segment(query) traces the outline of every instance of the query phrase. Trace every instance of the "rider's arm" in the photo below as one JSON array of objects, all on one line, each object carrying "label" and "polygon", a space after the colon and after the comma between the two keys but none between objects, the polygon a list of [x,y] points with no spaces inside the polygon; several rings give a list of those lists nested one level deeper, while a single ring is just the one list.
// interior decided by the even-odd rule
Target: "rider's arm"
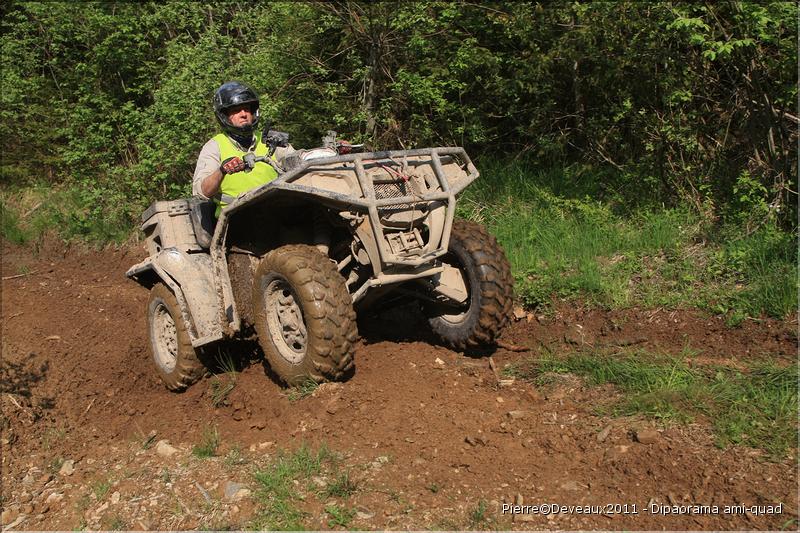
[{"label": "rider's arm", "polygon": [[219,168],[204,179],[201,184],[201,191],[203,196],[210,198],[218,194],[220,190],[220,185],[224,177]]},{"label": "rider's arm", "polygon": [[216,141],[211,138],[203,147],[199,155],[193,178],[193,195],[209,199],[216,195],[219,191],[223,176],[220,170],[221,159],[219,147]]}]

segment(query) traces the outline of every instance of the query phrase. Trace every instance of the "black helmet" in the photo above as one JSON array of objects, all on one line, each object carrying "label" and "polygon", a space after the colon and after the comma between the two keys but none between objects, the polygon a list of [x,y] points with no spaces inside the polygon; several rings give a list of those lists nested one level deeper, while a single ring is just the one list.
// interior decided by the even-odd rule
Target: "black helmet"
[{"label": "black helmet", "polygon": [[[218,121],[226,133],[233,135],[252,135],[259,121],[259,99],[256,93],[248,87],[236,81],[227,82],[218,88],[213,97],[213,104],[215,113]],[[238,127],[233,125],[228,118],[226,112],[229,108],[244,104],[250,104],[254,117],[252,125]]]}]

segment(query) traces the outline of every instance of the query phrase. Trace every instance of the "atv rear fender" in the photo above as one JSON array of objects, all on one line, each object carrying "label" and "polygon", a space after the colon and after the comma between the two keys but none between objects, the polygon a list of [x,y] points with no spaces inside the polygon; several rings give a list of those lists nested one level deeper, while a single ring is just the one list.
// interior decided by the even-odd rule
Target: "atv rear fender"
[{"label": "atv rear fender", "polygon": [[[220,307],[220,298],[216,290],[212,272],[211,259],[207,254],[198,253],[192,254],[173,248],[162,249],[155,255],[132,267],[126,272],[126,276],[149,289],[160,281],[169,287],[175,295],[181,310],[181,315],[194,348],[223,338],[217,311]],[[233,310],[228,306],[228,314]]]}]

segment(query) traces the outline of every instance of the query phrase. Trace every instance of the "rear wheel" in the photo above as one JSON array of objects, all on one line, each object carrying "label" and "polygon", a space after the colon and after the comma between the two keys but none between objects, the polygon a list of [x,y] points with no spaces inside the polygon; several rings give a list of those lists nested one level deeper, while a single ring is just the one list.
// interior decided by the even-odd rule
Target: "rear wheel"
[{"label": "rear wheel", "polygon": [[318,382],[341,379],[353,367],[353,350],[357,335],[356,319],[350,296],[343,279],[331,261],[314,247],[303,245],[287,245],[272,251],[263,258],[254,275],[253,301],[256,329],[261,347],[272,370],[288,385],[298,385],[309,379]]},{"label": "rear wheel", "polygon": [[198,358],[182,319],[179,306],[176,297],[164,284],[158,283],[151,289],[147,314],[149,334],[153,359],[158,374],[168,389],[175,391],[183,390],[198,381],[206,373],[206,368]]},{"label": "rear wheel", "polygon": [[509,264],[504,252],[493,236],[480,224],[464,220],[455,220],[450,238],[448,253],[442,261],[458,269],[462,274],[469,296],[465,305],[459,308],[440,305],[427,305],[425,309],[433,332],[447,345],[460,350],[476,346],[493,344],[510,319],[513,302],[513,280]]}]

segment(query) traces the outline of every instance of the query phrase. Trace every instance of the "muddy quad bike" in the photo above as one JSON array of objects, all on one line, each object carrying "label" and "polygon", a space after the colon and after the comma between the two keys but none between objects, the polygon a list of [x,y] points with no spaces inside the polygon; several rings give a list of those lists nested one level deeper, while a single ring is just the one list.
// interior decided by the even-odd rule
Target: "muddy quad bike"
[{"label": "muddy quad bike", "polygon": [[[447,147],[365,153],[346,153],[352,146],[338,141],[330,131],[321,148],[290,153],[280,164],[272,158],[248,154],[243,158],[250,169],[258,160],[273,165],[279,177],[232,200],[214,220],[214,203],[196,198],[154,202],[141,216],[150,257],[129,269],[126,275],[150,290],[147,315],[151,347],[157,371],[169,389],[182,390],[198,380],[206,371],[199,354],[218,341],[251,335],[254,329],[271,370],[287,384],[342,379],[353,366],[353,353],[357,335],[355,310],[396,300],[395,295],[419,300],[434,333],[447,345],[460,350],[493,343],[510,318],[512,303],[512,279],[508,261],[496,240],[478,223],[455,219],[456,195],[480,175],[463,148]],[[270,131],[267,137],[271,155],[287,138]]]}]

